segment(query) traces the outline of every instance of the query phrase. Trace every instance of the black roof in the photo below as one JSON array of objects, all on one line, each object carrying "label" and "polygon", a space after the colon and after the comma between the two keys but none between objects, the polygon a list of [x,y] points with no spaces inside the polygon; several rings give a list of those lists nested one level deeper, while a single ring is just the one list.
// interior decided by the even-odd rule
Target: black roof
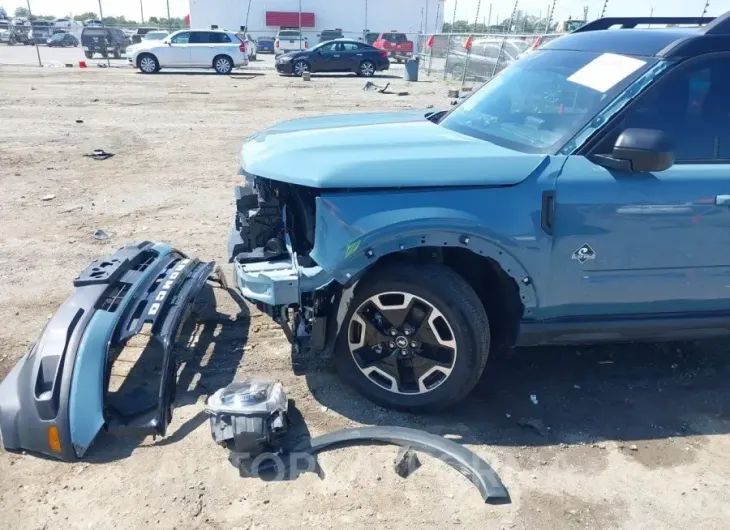
[{"label": "black roof", "polygon": [[571,33],[550,41],[544,45],[542,49],[575,50],[611,53],[626,55],[647,56],[656,56],[670,44],[688,37],[701,35],[698,29],[682,29],[672,28],[670,29],[635,29],[607,30]]},{"label": "black roof", "polygon": [[[671,59],[681,59],[708,53],[723,51],[730,51],[730,12],[716,18],[668,17],[646,17],[604,18],[593,21],[572,33],[551,41],[544,45],[544,49],[563,50],[576,50],[642,56],[653,56]],[[686,28],[670,27],[662,29],[634,29],[641,24],[693,24],[697,27]],[[617,26],[621,29],[611,29]]]}]

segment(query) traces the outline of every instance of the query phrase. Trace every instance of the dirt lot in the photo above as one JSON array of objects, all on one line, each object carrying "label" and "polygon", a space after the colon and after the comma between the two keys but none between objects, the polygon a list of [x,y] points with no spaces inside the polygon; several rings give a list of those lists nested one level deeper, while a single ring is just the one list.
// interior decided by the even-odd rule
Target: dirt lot
[{"label": "dirt lot", "polygon": [[[323,358],[293,358],[283,333],[264,316],[219,289],[214,291],[215,301],[194,346],[183,350],[185,361],[174,419],[168,438],[136,440],[100,435],[85,463],[69,465],[20,454],[0,454],[0,519],[6,528],[222,528],[368,527],[405,528],[456,526],[495,528],[722,528],[730,517],[729,468],[730,436],[727,343],[526,350],[491,361],[477,391],[461,408],[441,417],[417,417],[379,409],[342,385]],[[143,76],[127,69],[43,69],[4,66],[0,73],[0,224],[0,375],[4,376],[69,292],[72,278],[90,261],[135,238],[167,241],[196,256],[225,263],[225,246],[240,144],[252,132],[281,120],[324,113],[446,105],[444,86],[434,82],[409,86],[397,79],[389,80],[412,93],[404,98],[361,91],[361,79],[326,77],[308,83],[267,74],[248,79],[186,74]],[[212,440],[201,409],[204,398],[237,374],[266,373],[282,380],[314,435],[347,426],[367,424],[412,426],[454,436],[492,464],[511,492],[511,505],[485,506],[473,485],[439,461],[423,456],[424,466],[406,480],[392,472],[395,447],[344,448],[319,457],[325,478],[306,473],[294,481],[272,482],[241,478]],[[99,163],[81,155],[99,147],[117,155]],[[94,241],[92,233],[101,227],[113,235],[108,242]]]}]

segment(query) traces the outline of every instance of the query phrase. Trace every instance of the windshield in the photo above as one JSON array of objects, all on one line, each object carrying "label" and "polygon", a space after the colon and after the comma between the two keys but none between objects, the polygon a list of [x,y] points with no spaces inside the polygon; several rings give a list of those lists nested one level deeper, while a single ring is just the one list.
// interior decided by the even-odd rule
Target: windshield
[{"label": "windshield", "polygon": [[546,50],[535,52],[516,62],[499,74],[442,119],[440,125],[454,131],[512,149],[528,153],[555,153],[619,93],[655,63],[655,59],[576,51]]}]

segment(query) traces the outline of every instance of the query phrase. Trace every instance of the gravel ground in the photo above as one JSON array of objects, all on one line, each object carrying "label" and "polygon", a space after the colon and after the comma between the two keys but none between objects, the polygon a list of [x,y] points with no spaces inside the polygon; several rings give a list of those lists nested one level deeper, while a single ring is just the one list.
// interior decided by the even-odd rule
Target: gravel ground
[{"label": "gravel ground", "polygon": [[[292,356],[284,334],[265,316],[219,288],[206,291],[206,317],[186,349],[173,422],[165,439],[126,439],[101,434],[84,463],[64,464],[24,454],[0,454],[0,518],[6,528],[217,528],[383,527],[402,528],[461,526],[487,528],[722,528],[730,516],[729,473],[725,458],[730,448],[727,383],[730,370],[725,342],[595,348],[529,349],[491,360],[477,390],[460,408],[442,416],[412,416],[377,408],[340,383],[326,359]],[[172,73],[146,77],[128,69],[42,69],[3,65],[0,76],[0,322],[0,378],[7,373],[71,289],[71,280],[88,262],[133,239],[163,240],[203,259],[225,263],[226,233],[233,209],[232,188],[237,182],[237,153],[245,136],[284,119],[330,113],[447,105],[444,86],[434,81],[409,85],[397,78],[389,79],[396,90],[409,90],[410,96],[400,97],[361,91],[363,80],[353,77],[316,77],[309,83],[272,74],[229,77]],[[309,472],[292,481],[272,482],[241,478],[212,440],[201,407],[207,395],[240,374],[267,373],[282,381],[313,435],[360,424],[409,426],[456,438],[491,463],[511,492],[512,504],[487,507],[469,481],[439,461],[422,455],[423,466],[405,480],[391,469],[397,448],[384,446],[341,449],[320,456],[323,478]],[[101,163],[81,156],[98,147],[117,154]],[[112,234],[109,242],[94,241],[92,233],[100,227]]]}]

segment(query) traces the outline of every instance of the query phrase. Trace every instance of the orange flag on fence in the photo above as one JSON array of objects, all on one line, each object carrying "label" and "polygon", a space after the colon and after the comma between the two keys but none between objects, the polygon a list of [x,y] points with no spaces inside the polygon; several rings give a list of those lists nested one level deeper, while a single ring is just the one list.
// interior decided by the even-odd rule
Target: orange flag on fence
[{"label": "orange flag on fence", "polygon": [[434,41],[434,36],[432,35],[430,35],[426,43],[426,47],[430,48],[433,47]]},{"label": "orange flag on fence", "polygon": [[467,50],[470,50],[472,46],[473,38],[470,34],[464,43],[463,47]]}]

